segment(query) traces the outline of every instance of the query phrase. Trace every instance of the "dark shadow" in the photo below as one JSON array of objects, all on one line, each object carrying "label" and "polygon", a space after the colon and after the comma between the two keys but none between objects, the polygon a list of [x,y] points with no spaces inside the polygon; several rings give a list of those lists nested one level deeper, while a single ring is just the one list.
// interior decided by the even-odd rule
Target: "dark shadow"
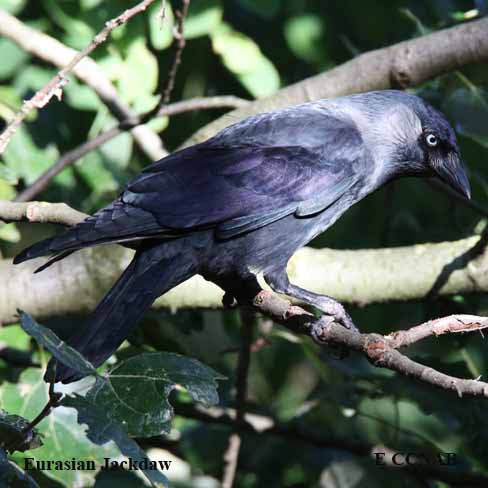
[{"label": "dark shadow", "polygon": [[474,246],[463,253],[444,266],[429,292],[427,293],[425,298],[432,299],[436,297],[441,289],[447,282],[450,276],[454,271],[464,269],[469,263],[471,261],[481,255],[484,251],[488,243],[488,229],[483,232],[479,241]]}]

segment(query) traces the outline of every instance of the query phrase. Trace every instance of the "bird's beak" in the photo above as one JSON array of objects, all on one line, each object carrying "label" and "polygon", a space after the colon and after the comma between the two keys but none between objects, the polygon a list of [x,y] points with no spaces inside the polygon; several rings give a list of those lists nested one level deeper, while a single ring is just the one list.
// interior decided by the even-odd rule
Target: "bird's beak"
[{"label": "bird's beak", "polygon": [[437,176],[454,190],[462,195],[467,199],[471,199],[471,190],[464,166],[459,157],[455,154],[451,154],[438,163],[435,166],[434,170]]}]

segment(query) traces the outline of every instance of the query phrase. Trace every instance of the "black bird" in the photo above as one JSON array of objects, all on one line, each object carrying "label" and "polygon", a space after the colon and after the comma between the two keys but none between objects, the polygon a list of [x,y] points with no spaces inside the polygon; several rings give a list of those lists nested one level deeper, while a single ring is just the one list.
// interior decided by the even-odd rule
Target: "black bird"
[{"label": "black bird", "polygon": [[[355,329],[353,322],[342,306],[332,298],[316,294],[291,284],[286,273],[286,264],[293,253],[329,227],[351,206],[389,181],[404,176],[436,176],[466,197],[470,198],[470,186],[461,162],[454,130],[443,115],[419,97],[401,91],[385,90],[313,102],[253,116],[228,127],[207,141],[176,152],[149,166],[129,183],[115,201],[65,232],[31,246],[16,257],[15,263],[49,254],[55,255],[43,268],[81,248],[108,243],[120,243],[136,250],[133,260],[98,306],[86,328],[74,333],[68,342],[97,366],[104,362],[130,334],[146,310],[156,298],[197,273],[220,286],[229,295],[244,302],[259,290],[255,275],[260,272],[272,289],[300,300],[334,317],[346,327]],[[66,383],[79,379],[79,374],[59,364],[55,379]]]}]

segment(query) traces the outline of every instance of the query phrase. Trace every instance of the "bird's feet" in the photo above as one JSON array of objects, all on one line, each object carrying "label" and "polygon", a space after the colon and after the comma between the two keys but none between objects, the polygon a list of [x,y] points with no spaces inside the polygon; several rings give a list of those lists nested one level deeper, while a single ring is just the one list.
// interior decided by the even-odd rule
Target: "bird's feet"
[{"label": "bird's feet", "polygon": [[334,321],[339,323],[348,329],[355,333],[359,333],[359,329],[355,325],[352,319],[341,304],[335,300],[331,298],[327,297],[319,297],[314,301],[313,305],[325,314],[333,319],[328,322]]}]

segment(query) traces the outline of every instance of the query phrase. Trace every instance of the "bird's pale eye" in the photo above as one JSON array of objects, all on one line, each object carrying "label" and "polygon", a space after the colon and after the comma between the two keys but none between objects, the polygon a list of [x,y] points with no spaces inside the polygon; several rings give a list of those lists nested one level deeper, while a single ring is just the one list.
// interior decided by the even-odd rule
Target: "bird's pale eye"
[{"label": "bird's pale eye", "polygon": [[438,139],[435,134],[431,133],[429,133],[425,136],[425,140],[428,146],[433,147],[437,146],[438,144]]}]

